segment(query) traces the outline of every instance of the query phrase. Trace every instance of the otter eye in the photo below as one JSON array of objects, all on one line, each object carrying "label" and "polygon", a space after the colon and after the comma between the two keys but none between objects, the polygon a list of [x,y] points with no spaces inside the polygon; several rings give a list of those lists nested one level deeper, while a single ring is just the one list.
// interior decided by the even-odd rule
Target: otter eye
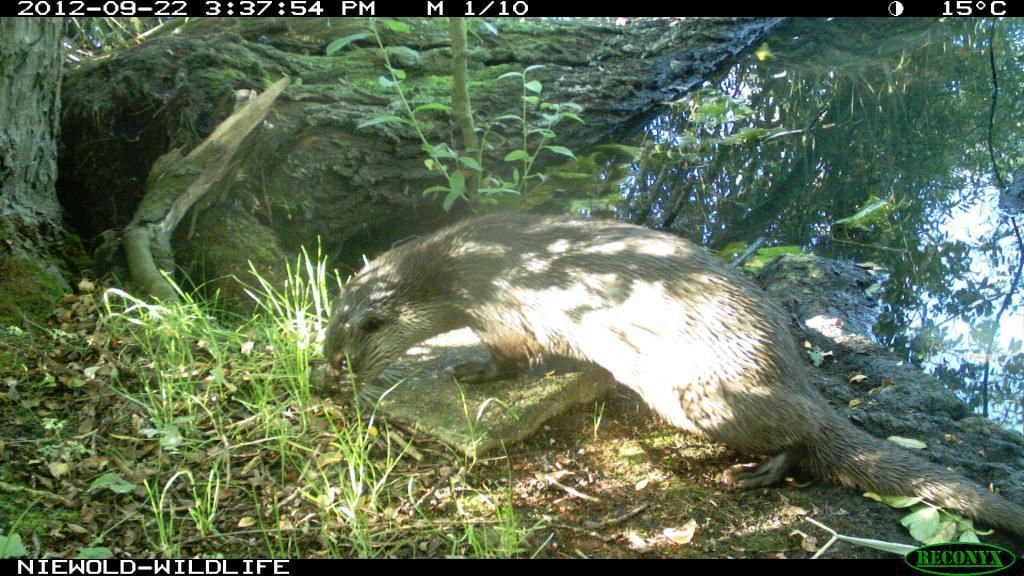
[{"label": "otter eye", "polygon": [[375,317],[371,317],[365,320],[361,328],[363,332],[368,334],[373,333],[377,331],[384,326],[384,322],[382,319]]}]

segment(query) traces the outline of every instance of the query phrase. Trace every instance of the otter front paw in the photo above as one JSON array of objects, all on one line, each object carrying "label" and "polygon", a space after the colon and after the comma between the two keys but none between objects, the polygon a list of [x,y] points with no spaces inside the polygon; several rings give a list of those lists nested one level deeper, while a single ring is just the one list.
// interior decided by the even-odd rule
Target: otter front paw
[{"label": "otter front paw", "polygon": [[776,455],[761,463],[757,464],[750,463],[734,465],[725,470],[723,474],[725,484],[734,487],[748,489],[766,486],[777,483],[783,479],[790,466],[786,454],[782,453]]}]

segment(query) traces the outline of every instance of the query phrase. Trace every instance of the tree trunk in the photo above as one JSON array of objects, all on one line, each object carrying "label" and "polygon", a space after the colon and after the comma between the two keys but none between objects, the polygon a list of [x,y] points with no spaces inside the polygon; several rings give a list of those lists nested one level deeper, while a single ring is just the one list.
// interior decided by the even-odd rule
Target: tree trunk
[{"label": "tree trunk", "polygon": [[1,18],[0,23],[0,147],[0,292],[4,295],[0,307],[0,321],[13,321],[19,309],[28,310],[30,316],[43,315],[50,311],[48,305],[67,284],[56,258],[63,253],[61,213],[55,190],[60,103],[58,96],[61,82],[60,20],[48,18]]},{"label": "tree trunk", "polygon": [[[301,79],[282,94],[264,126],[247,142],[243,160],[225,181],[217,206],[198,213],[193,237],[176,236],[175,249],[205,263],[206,277],[246,277],[250,259],[260,270],[281,265],[277,255],[259,248],[276,244],[290,254],[320,241],[344,273],[358,269],[362,254],[372,255],[404,237],[429,231],[454,217],[442,211],[438,199],[424,197],[421,191],[444,182],[425,168],[423,147],[412,127],[381,123],[359,128],[370,118],[405,114],[394,93],[377,82],[386,72],[380,51],[372,37],[353,41],[330,57],[324,51],[332,40],[367,33],[367,21],[354,19],[197,19],[180,26],[173,35],[159,36],[101,61],[88,63],[68,74],[61,196],[74,210],[77,225],[93,234],[127,225],[140,199],[149,170],[155,160],[172,148],[192,149],[230,112],[238,89],[263,89],[264,76]],[[550,22],[495,21],[491,26],[470,18],[467,22],[467,77],[477,129],[488,134],[485,164],[511,178],[512,166],[502,160],[508,151],[522,146],[522,132],[506,135],[507,127],[486,121],[521,110],[521,85],[500,75],[542,64],[529,77],[542,83],[544,100],[582,104],[585,123],[565,122],[556,126],[556,143],[580,152],[595,142],[638,127],[664,101],[677,98],[724,68],[738,55],[781,23],[776,19],[714,19],[637,21],[625,27],[589,20]],[[409,33],[380,28],[393,65],[402,70],[402,85],[413,106],[452,102],[451,47],[448,27],[431,19],[408,19]],[[416,117],[430,143],[455,145],[457,130],[450,115],[427,110]],[[272,234],[266,241],[247,242],[243,259],[224,254],[223,231],[231,228],[251,234]],[[228,263],[245,265],[243,269],[224,269]],[[462,201],[455,210],[471,209]]]}]

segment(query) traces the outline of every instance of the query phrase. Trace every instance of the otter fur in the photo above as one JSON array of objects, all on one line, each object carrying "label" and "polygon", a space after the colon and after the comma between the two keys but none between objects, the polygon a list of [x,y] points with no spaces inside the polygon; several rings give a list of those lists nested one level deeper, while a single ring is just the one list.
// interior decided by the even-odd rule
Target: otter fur
[{"label": "otter fur", "polygon": [[765,486],[780,480],[791,466],[799,464],[814,474],[840,484],[889,495],[916,495],[931,503],[964,513],[985,523],[1024,535],[1024,509],[964,478],[864,432],[830,408],[809,379],[787,317],[755,284],[706,250],[675,236],[628,224],[502,214],[470,219],[393,249],[376,258],[346,285],[335,305],[323,348],[332,377],[349,370],[362,382],[372,383],[390,363],[418,342],[467,325],[477,334],[493,358],[489,365],[457,367],[456,375],[465,381],[512,377],[546,356],[568,357],[601,365],[672,425],[723,443],[741,452],[773,455],[760,466],[732,466],[726,476],[739,487]]}]

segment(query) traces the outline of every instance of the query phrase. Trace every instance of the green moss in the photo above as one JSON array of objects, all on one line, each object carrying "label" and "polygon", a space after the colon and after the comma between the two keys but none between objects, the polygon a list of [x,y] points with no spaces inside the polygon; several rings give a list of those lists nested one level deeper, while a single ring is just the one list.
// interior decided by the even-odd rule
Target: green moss
[{"label": "green moss", "polygon": [[79,522],[78,513],[58,506],[52,506],[41,503],[31,506],[26,510],[27,501],[24,494],[7,494],[0,498],[0,518],[5,519],[0,524],[0,534],[6,534],[12,532],[20,534],[23,540],[27,540],[27,536],[34,532],[40,535],[48,534],[56,528]]},{"label": "green moss", "polygon": [[84,272],[92,267],[92,261],[80,238],[76,235],[65,232],[63,237],[64,251],[62,258],[65,269],[70,273],[70,277],[75,278],[82,276]]},{"label": "green moss", "polygon": [[52,313],[55,305],[63,292],[60,286],[52,279],[35,263],[28,259],[0,256],[0,323],[20,324],[23,315],[35,321],[41,321]]}]

